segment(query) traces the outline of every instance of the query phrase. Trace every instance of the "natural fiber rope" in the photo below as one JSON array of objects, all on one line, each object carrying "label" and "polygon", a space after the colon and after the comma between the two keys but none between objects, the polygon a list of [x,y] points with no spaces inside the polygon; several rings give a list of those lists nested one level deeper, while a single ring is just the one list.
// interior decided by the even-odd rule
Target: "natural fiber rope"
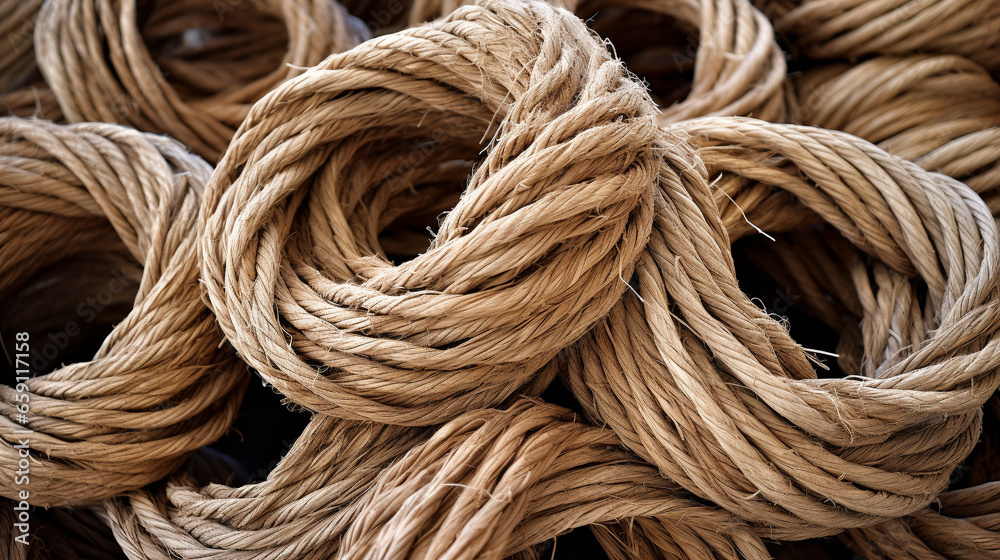
[{"label": "natural fiber rope", "polygon": [[33,32],[35,19],[43,0],[0,0],[0,35],[3,39],[0,43],[0,93],[5,93],[26,85],[38,75],[33,52]]},{"label": "natural fiber rope", "polygon": [[[211,161],[218,160],[251,104],[271,89],[334,52],[344,51],[366,38],[367,31],[336,2],[327,0],[220,0],[213,2],[194,0],[155,3],[151,12],[135,0],[52,0],[44,4],[36,29],[36,51],[41,69],[68,120],[118,122],[151,132],[167,133]],[[283,30],[287,35],[287,46],[277,42]]]},{"label": "natural fiber rope", "polygon": [[624,3],[611,0],[591,0],[578,7],[575,12],[585,19],[610,8],[631,8],[667,15],[698,30],[697,46],[675,56],[693,59],[693,78],[690,91],[683,100],[668,106],[661,103],[660,124],[664,125],[702,116],[752,116],[763,120],[786,120],[785,93],[784,89],[786,69],[784,55],[778,46],[769,20],[747,0],[631,0]]},{"label": "natural fiber rope", "polygon": [[[495,405],[518,393],[533,394],[545,387],[525,388],[542,366],[607,312],[623,291],[648,234],[657,151],[652,102],[573,15],[544,4],[510,1],[463,8],[447,19],[377,39],[327,61],[282,86],[256,104],[213,176],[207,191],[203,275],[219,323],[244,360],[293,402],[325,415],[409,425],[436,425],[465,411]],[[395,266],[384,257],[376,236],[396,203],[439,193],[443,185],[420,174],[450,166],[473,159],[483,139],[494,137],[458,202],[442,222],[432,246],[414,260]]]},{"label": "natural fiber rope", "polygon": [[[684,60],[690,58],[695,69],[690,91],[684,99],[672,105],[661,107],[660,124],[667,124],[701,116],[721,116],[746,115],[769,120],[786,120],[784,83],[786,70],[784,55],[776,43],[770,21],[747,0],[630,0],[626,2],[596,0],[585,2],[568,0],[552,3],[571,10],[585,20],[608,11],[635,9],[667,15],[698,30],[697,49],[674,54]],[[416,0],[409,17],[412,26],[449,13],[471,0]],[[632,33],[626,21],[622,34]],[[657,53],[654,57],[670,60],[665,54]]]},{"label": "natural fiber rope", "polygon": [[[687,489],[760,526],[763,535],[785,539],[809,538],[914,512],[930,502],[944,486],[954,466],[968,454],[978,437],[981,405],[998,386],[1000,310],[996,301],[998,245],[996,228],[984,204],[970,189],[942,175],[930,174],[855,137],[836,132],[743,119],[701,119],[680,124],[666,133],[688,134],[706,168],[679,149],[669,152],[678,176],[664,175],[650,244],[639,267],[637,297],[626,296],[606,320],[566,354],[569,384],[591,418],[612,427],[629,447]],[[890,269],[918,278],[926,288],[926,305],[913,307],[883,290],[864,295],[891,320],[884,328],[891,332],[914,313],[923,315],[919,343],[874,337],[864,359],[873,367],[849,373],[870,378],[816,379],[805,352],[792,341],[785,330],[739,291],[729,253],[730,237],[714,217],[707,180],[722,173],[715,186],[740,202],[739,189],[755,181],[786,190]],[[742,206],[751,222],[757,219],[759,206]]]},{"label": "natural fiber rope", "polygon": [[[905,339],[914,335],[924,321],[919,311],[894,318],[867,298],[858,298],[859,293],[895,292],[896,301],[917,300],[910,282],[897,272],[874,267],[871,281],[878,287],[854,285],[869,281],[869,272],[858,250],[838,237],[812,232],[797,232],[780,238],[772,251],[768,249],[769,241],[751,245],[751,257],[767,270],[779,283],[797,296],[794,303],[841,333],[837,349],[842,370],[851,371],[869,365],[863,360],[871,347],[888,336]],[[846,531],[840,536],[854,551],[866,558],[886,558],[890,560],[932,559],[975,560],[996,557],[1000,552],[1000,530],[995,521],[1000,512],[1000,484],[994,471],[988,475],[992,481],[939,494],[935,503],[906,517]],[[994,395],[988,403],[987,413],[997,417],[999,399]],[[994,456],[974,454],[964,461],[996,461]],[[997,435],[985,432],[981,444],[997,440]],[[979,453],[996,454],[996,446]]]},{"label": "natural fiber rope", "polygon": [[235,489],[216,485],[197,488],[175,478],[162,494],[141,491],[107,502],[108,514],[119,541],[133,559],[214,557],[219,559],[324,558],[372,558],[497,559],[517,552],[578,526],[640,516],[670,534],[675,547],[691,558],[767,559],[762,544],[743,523],[720,511],[677,496],[677,487],[617,446],[617,439],[610,431],[571,422],[572,413],[564,409],[522,400],[506,411],[484,410],[469,412],[426,436],[414,429],[348,422],[317,416],[265,483]]},{"label": "natural fiber rope", "polygon": [[793,47],[805,56],[818,59],[845,59],[877,54],[893,54],[906,55],[919,52],[963,55],[981,64],[994,73],[1000,72],[1000,5],[991,0],[753,0],[773,20],[776,31],[789,39]]},{"label": "natural fiber rope", "polygon": [[[918,310],[890,317],[890,310],[874,305],[870,298],[858,298],[859,293],[893,293],[894,301],[918,300],[908,279],[894,271],[866,264],[856,248],[828,232],[806,231],[780,236],[771,251],[769,241],[751,245],[753,259],[766,269],[779,283],[797,296],[794,303],[841,333],[837,348],[838,362],[844,371],[853,371],[869,365],[864,358],[879,341],[891,336],[905,341],[916,333],[925,321]],[[1000,510],[998,482],[991,482],[940,494],[935,503],[906,517],[846,531],[839,536],[856,552],[866,558],[885,558],[893,560],[935,559],[978,559],[995,557],[1000,551],[1000,533],[992,519]],[[995,396],[988,402],[995,406],[998,401]],[[997,436],[984,433],[984,440]]]},{"label": "natural fiber rope", "polygon": [[943,493],[939,497],[939,506],[922,509],[906,520],[898,519],[871,527],[852,530],[847,539],[853,550],[872,558],[885,558],[889,560],[931,559],[936,560],[982,560],[1000,556],[1000,528],[997,524],[997,519],[1000,515],[1000,481],[971,488]]},{"label": "natural fiber rope", "polygon": [[[12,532],[19,520],[14,509],[16,502],[0,498],[0,541],[5,547],[0,554],[5,560],[126,560],[127,556],[116,541],[111,527],[105,523],[104,507],[100,505],[74,509],[60,508],[34,508],[29,510],[29,527],[28,546],[13,539],[20,533]],[[202,485],[212,483],[226,483],[232,475],[234,466],[231,459],[208,448],[201,448],[177,471]]]},{"label": "natural fiber rope", "polygon": [[833,65],[808,72],[797,81],[799,121],[805,124],[840,130],[860,136],[891,153],[913,161],[926,169],[942,172],[966,184],[984,197],[995,216],[1000,216],[1000,86],[977,64],[958,56],[921,55],[906,57],[879,57],[853,66]]},{"label": "natural fiber rope", "polygon": [[60,508],[30,510],[30,536],[28,545],[15,541],[14,524],[18,522],[13,502],[0,498],[0,556],[7,560],[127,560],[114,538],[112,531],[95,512],[88,509],[67,510]]},{"label": "natural fiber rope", "polygon": [[0,94],[0,117],[9,116],[14,116],[26,118],[32,117],[57,122],[64,121],[61,110],[52,92],[43,85],[33,85],[5,93]]},{"label": "natural fiber rope", "polygon": [[[13,234],[1,247],[12,256],[2,260],[4,286],[27,286],[37,269],[68,256],[63,244],[87,250],[71,236],[80,234],[73,221],[104,218],[144,270],[132,310],[108,337],[92,361],[67,365],[27,382],[30,408],[27,425],[18,424],[14,386],[0,386],[0,478],[3,496],[12,498],[18,494],[13,479],[18,459],[16,427],[32,429],[31,504],[41,506],[93,503],[164,477],[178,467],[193,450],[218,438],[228,429],[243,394],[245,370],[221,345],[212,317],[203,304],[197,280],[197,216],[201,189],[211,169],[172,140],[106,124],[86,124],[63,127],[42,121],[0,118],[0,204],[11,218],[0,221],[0,238]],[[60,220],[68,222],[70,236],[65,242],[44,231]],[[101,224],[88,239],[101,234],[108,227]],[[22,248],[33,251],[28,259]]]}]

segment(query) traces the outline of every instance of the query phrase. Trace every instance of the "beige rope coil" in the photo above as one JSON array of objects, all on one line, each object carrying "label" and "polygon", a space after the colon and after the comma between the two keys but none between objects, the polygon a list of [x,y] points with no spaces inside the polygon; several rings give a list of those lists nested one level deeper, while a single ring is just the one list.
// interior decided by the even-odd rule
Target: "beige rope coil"
[{"label": "beige rope coil", "polygon": [[776,31],[789,39],[793,46],[807,57],[818,59],[846,59],[875,54],[892,54],[905,55],[922,52],[964,55],[981,64],[994,73],[1000,72],[1000,5],[992,0],[931,0],[911,1],[889,0],[753,0],[773,20]]},{"label": "beige rope coil", "polygon": [[[743,115],[768,120],[784,121],[787,115],[784,92],[786,68],[784,55],[776,42],[770,21],[747,0],[633,0],[623,3],[612,0],[591,0],[578,7],[576,13],[586,19],[610,9],[630,8],[666,15],[697,29],[696,47],[692,42],[684,52],[676,53],[671,57],[675,63],[689,59],[693,64],[693,81],[685,98],[672,104],[667,100],[660,100],[661,107],[660,124],[664,125],[697,117]],[[595,21],[595,28],[604,35],[602,28]],[[630,33],[627,26],[621,33]]]},{"label": "beige rope coil", "polygon": [[[518,393],[537,394],[545,386],[534,373],[606,313],[625,289],[636,258],[647,240],[658,149],[652,102],[573,15],[540,2],[509,1],[464,7],[445,20],[376,39],[327,61],[282,86],[256,104],[214,174],[206,192],[203,276],[220,325],[243,359],[291,401],[322,414],[406,425],[434,425],[473,409],[495,405]],[[429,250],[395,267],[386,259],[376,236],[397,203],[440,193],[440,179],[424,179],[429,169],[466,168],[489,137],[494,137],[459,199],[442,223]]]},{"label": "beige rope coil", "polygon": [[[830,534],[911,513],[931,502],[944,487],[953,468],[969,453],[979,434],[982,403],[997,389],[1000,316],[996,300],[998,244],[996,228],[986,206],[970,189],[945,176],[926,172],[851,135],[825,130],[734,118],[692,120],[665,131],[688,136],[697,147],[697,159],[677,148],[668,152],[675,174],[664,175],[650,244],[638,268],[637,296],[627,294],[606,319],[566,354],[568,382],[592,419],[613,428],[627,446],[691,492],[716,503],[757,525],[764,536],[791,540]],[[754,202],[768,197],[743,198],[738,191],[757,182],[787,191],[822,218],[853,243],[925,291],[924,302],[899,301],[885,290],[858,293],[891,320],[872,330],[889,332],[919,314],[917,345],[893,336],[866,338],[865,366],[844,379],[817,379],[806,353],[785,330],[739,291],[729,250],[730,236],[716,217],[708,184],[710,176],[719,190],[736,200],[752,223],[762,216]]]},{"label": "beige rope coil", "polygon": [[[747,0],[631,0],[627,2],[596,0],[585,2],[567,0],[552,3],[571,10],[587,21],[597,15],[618,14],[627,9],[642,10],[671,17],[696,29],[698,43],[670,56],[660,52],[651,53],[648,57],[667,65],[658,72],[675,72],[689,63],[693,64],[694,78],[684,99],[671,104],[671,100],[661,100],[660,124],[667,124],[701,116],[747,115],[769,120],[786,120],[785,87],[786,68],[784,55],[776,42],[770,21]],[[471,0],[415,0],[410,15],[411,26],[449,13]],[[606,27],[596,20],[594,27],[603,36],[630,37],[634,32],[634,21],[626,19]],[[668,30],[656,30],[657,35]]]},{"label": "beige rope coil", "polygon": [[68,120],[117,122],[150,132],[167,133],[210,161],[217,161],[252,103],[279,84],[333,53],[349,49],[365,38],[368,31],[332,0],[185,0],[148,5],[134,0],[53,0],[44,4],[36,30],[36,54],[41,70]]},{"label": "beige rope coil", "polygon": [[35,19],[43,0],[0,0],[0,37],[4,37],[0,44],[0,94],[28,85],[33,78],[37,77],[37,69],[33,53],[33,35]]},{"label": "beige rope coil", "polygon": [[580,525],[606,523],[619,518],[641,517],[671,536],[672,546],[688,558],[767,559],[763,545],[747,526],[716,508],[699,505],[677,494],[677,487],[620,447],[613,432],[569,421],[574,414],[562,408],[520,400],[507,411],[477,410],[461,416],[431,433],[377,424],[359,424],[317,416],[266,482],[235,489],[213,484],[199,489],[177,478],[168,484],[165,492],[140,491],[106,502],[113,529],[130,557],[153,560],[211,556],[218,559],[325,558],[375,558],[494,559],[509,556]]},{"label": "beige rope coil", "polygon": [[59,508],[30,510],[28,545],[15,540],[15,523],[19,522],[15,502],[0,498],[0,555],[6,560],[126,560],[126,556],[116,542],[110,528],[100,518],[104,516],[88,509],[68,510]]},{"label": "beige rope coil", "polygon": [[[752,257],[791,292],[797,295],[796,303],[842,333],[837,349],[841,368],[849,372],[868,365],[863,359],[879,341],[892,336],[907,341],[916,337],[926,322],[918,310],[894,315],[886,306],[875,305],[871,298],[858,298],[859,293],[890,294],[904,308],[907,301],[916,302],[917,296],[907,278],[892,270],[864,263],[865,258],[854,246],[828,233],[797,232],[780,238],[771,250],[769,241],[752,245]],[[1000,510],[1000,484],[995,471],[987,474],[992,481],[978,484],[972,476],[974,486],[945,492],[939,495],[933,504],[906,517],[845,531],[840,536],[854,551],[866,558],[886,558],[892,560],[932,559],[973,560],[996,557],[1000,552],[1000,532],[995,522]],[[963,463],[984,471],[978,462],[995,462],[996,445],[983,450],[977,449]],[[981,445],[998,441],[997,434],[984,431]],[[993,396],[986,410],[996,416],[998,400]],[[989,426],[996,429],[996,421]]]},{"label": "beige rope coil", "polygon": [[61,110],[51,90],[42,85],[35,85],[0,94],[0,117],[9,116],[14,116],[26,118],[32,117],[57,122],[64,121]]},{"label": "beige rope coil", "polygon": [[913,161],[928,170],[939,171],[965,183],[984,197],[995,216],[1000,214],[1000,86],[977,64],[958,56],[923,55],[906,57],[879,57],[853,66],[833,65],[808,72],[797,81],[799,111],[801,123],[839,130],[860,136],[891,153]]},{"label": "beige rope coil", "polygon": [[872,558],[885,558],[889,560],[929,559],[938,560],[979,560],[1000,557],[1000,535],[996,521],[1000,513],[1000,481],[989,484],[943,493],[939,496],[939,506],[924,508],[905,520],[899,519],[870,527],[852,530],[846,540],[853,550]]},{"label": "beige rope coil", "polygon": [[[131,312],[111,332],[92,361],[69,364],[26,382],[30,406],[26,424],[18,422],[16,387],[0,385],[0,477],[3,497],[14,498],[19,490],[12,481],[19,461],[15,428],[34,430],[29,437],[32,451],[30,501],[35,506],[89,504],[162,478],[177,468],[192,451],[220,437],[229,427],[245,388],[245,368],[226,351],[198,287],[197,218],[201,191],[211,168],[172,140],[108,124],[57,125],[30,119],[0,118],[0,193],[2,250],[11,256],[2,260],[4,290],[29,285],[36,271],[75,252],[106,248],[87,243],[106,238],[109,224],[133,259],[144,268]],[[127,276],[108,283],[109,292],[119,291]],[[33,352],[45,351],[41,340],[33,342]],[[86,316],[71,316],[69,322],[86,322]],[[62,220],[67,227],[48,230]]]}]

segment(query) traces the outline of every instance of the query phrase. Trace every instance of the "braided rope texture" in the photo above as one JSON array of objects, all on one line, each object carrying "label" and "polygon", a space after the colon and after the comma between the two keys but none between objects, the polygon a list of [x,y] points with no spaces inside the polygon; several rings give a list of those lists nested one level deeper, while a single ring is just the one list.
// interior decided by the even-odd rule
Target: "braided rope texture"
[{"label": "braided rope texture", "polygon": [[[1000,84],[1000,9],[987,0],[345,0],[0,0],[0,128],[0,338],[7,351],[19,331],[32,333],[34,376],[0,386],[0,558],[19,560],[540,559],[591,532],[586,558],[634,559],[763,560],[784,557],[944,560],[1000,559]],[[236,436],[252,447],[272,431],[240,428],[272,423],[279,433],[287,416],[258,410],[256,378],[303,420],[280,458],[247,479],[239,462],[219,451]],[[760,299],[757,285],[779,285],[783,311]]]}]

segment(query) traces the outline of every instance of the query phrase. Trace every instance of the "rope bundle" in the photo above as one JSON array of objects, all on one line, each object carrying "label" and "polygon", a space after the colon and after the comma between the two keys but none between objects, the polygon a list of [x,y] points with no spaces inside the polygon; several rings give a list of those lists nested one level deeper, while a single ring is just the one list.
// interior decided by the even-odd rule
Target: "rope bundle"
[{"label": "rope bundle", "polygon": [[[203,276],[220,325],[243,359],[291,401],[322,414],[406,425],[436,425],[469,410],[497,405],[516,393],[537,394],[548,382],[534,375],[559,349],[578,338],[611,307],[625,289],[636,257],[647,240],[658,149],[652,103],[578,20],[547,5],[493,2],[461,9],[445,20],[377,39],[323,63],[282,86],[255,105],[214,174],[206,194]],[[419,172],[474,159],[483,139],[494,138],[426,252],[398,266],[389,263],[376,238],[391,208],[404,213],[410,197],[436,196],[443,186],[421,177]]]},{"label": "rope bundle", "polygon": [[[697,44],[688,43],[682,51],[671,54],[670,61],[677,69],[688,60],[693,64],[693,76],[688,93],[683,99],[671,105],[662,101],[659,120],[662,125],[702,116],[746,115],[769,120],[784,120],[786,112],[784,90],[786,68],[784,56],[774,39],[770,22],[746,0],[686,0],[682,1],[644,0],[624,3],[599,0],[590,0],[576,9],[577,14],[585,18],[601,14],[612,8],[633,8],[668,16],[697,30]],[[628,34],[633,23],[626,19],[622,33]],[[609,28],[606,35],[613,37],[618,34]],[[595,25],[599,32],[606,33],[599,25]],[[649,53],[651,59],[659,53]]]},{"label": "rope bundle", "polygon": [[963,57],[925,55],[906,57],[879,57],[851,67],[833,65],[808,72],[798,80],[800,114],[803,123],[855,134],[878,145],[887,151],[913,161],[926,169],[943,172],[969,186],[983,197],[995,215],[1000,215],[1000,87],[981,67]]},{"label": "rope bundle", "polygon": [[[637,20],[643,16],[629,16],[627,10],[640,10],[646,18],[648,12],[669,17],[697,32],[698,42],[679,46],[677,51],[668,53],[661,50],[646,51],[640,47],[630,56],[618,48],[615,53],[623,57],[634,70],[648,63],[652,69],[641,74],[657,78],[674,73],[688,66],[693,66],[693,79],[684,98],[672,104],[670,99],[659,99],[663,109],[658,119],[663,125],[701,116],[751,115],[763,119],[784,119],[786,112],[784,90],[786,68],[784,56],[774,39],[770,22],[746,0],[641,0],[626,2],[559,0],[551,4],[574,11],[580,17],[589,20],[601,16],[593,27],[604,37],[622,37],[630,43],[644,44],[659,40],[663,30],[654,27],[646,32],[651,36],[636,36]],[[412,8],[410,23],[414,25],[437,18],[471,2],[467,0],[417,0]]]},{"label": "rope bundle", "polygon": [[[998,386],[996,332],[997,234],[987,208],[968,188],[942,175],[932,175],[847,134],[740,119],[703,119],[677,125],[678,132],[689,135],[706,170],[679,155],[673,164],[680,172],[663,180],[651,242],[640,263],[637,296],[626,296],[604,322],[566,355],[567,381],[593,421],[609,424],[629,447],[685,488],[757,524],[773,538],[796,539],[822,535],[910,513],[934,500],[958,462],[970,452],[980,431],[980,406]],[[785,189],[890,270],[919,279],[926,288],[926,305],[921,305],[911,285],[856,287],[888,322],[866,321],[864,368],[846,373],[863,378],[817,379],[806,352],[792,341],[784,329],[738,291],[729,254],[729,236],[712,212],[707,179],[721,172],[720,190],[727,190],[727,174]],[[740,204],[751,222],[757,215],[750,204]]]},{"label": "rope bundle", "polygon": [[1000,4],[986,0],[926,0],[914,2],[902,2],[898,0],[755,0],[756,4],[774,21],[776,31],[789,39],[802,54],[817,59],[843,59],[875,54],[906,54],[924,52],[962,55],[979,63],[994,73],[1000,71]]},{"label": "rope bundle", "polygon": [[277,85],[334,52],[344,51],[364,39],[368,31],[355,23],[339,4],[326,0],[259,0],[206,2],[191,0],[147,5],[131,0],[55,0],[44,3],[36,28],[36,53],[41,69],[68,121],[101,121],[127,124],[146,131],[169,134],[212,162],[219,158],[251,104]]},{"label": "rope bundle", "polygon": [[[108,510],[120,542],[135,557],[154,559],[212,555],[219,558],[501,558],[526,549],[575,526],[608,522],[619,517],[638,517],[659,528],[680,553],[689,557],[767,558],[762,545],[747,526],[715,508],[703,506],[677,495],[677,486],[661,478],[653,468],[616,446],[617,438],[609,431],[569,421],[572,415],[568,410],[521,400],[505,411],[483,410],[467,413],[431,433],[381,424],[341,422],[317,415],[294,447],[264,483],[239,488],[211,485],[198,489],[177,479],[168,484],[164,493],[135,492],[110,502]],[[318,461],[325,469],[309,468]]]},{"label": "rope bundle", "polygon": [[[5,498],[18,496],[13,479],[19,461],[15,428],[32,429],[31,504],[43,506],[91,503],[152,482],[174,471],[192,451],[218,438],[228,429],[243,392],[242,367],[223,350],[197,285],[197,218],[200,193],[211,169],[175,142],[107,124],[84,124],[66,128],[38,120],[0,119],[0,207],[3,214],[1,238],[17,239],[18,243],[5,243],[3,291],[30,288],[36,272],[67,258],[84,256],[88,250],[107,248],[109,232],[117,236],[118,244],[143,270],[131,312],[109,335],[93,360],[69,364],[27,381],[31,414],[26,424],[18,423],[15,387],[0,385],[0,439],[0,474]],[[98,293],[94,303],[84,300],[57,335],[67,340],[133,281],[125,274],[106,281],[107,298]],[[36,341],[35,352],[43,351],[42,341]]]},{"label": "rope bundle", "polygon": [[[975,457],[974,469],[985,463],[982,474],[972,472],[971,486],[956,488],[954,478],[962,469],[953,472],[949,491],[940,494],[935,503],[908,516],[865,527],[845,531],[840,536],[854,551],[866,557],[883,557],[891,559],[934,558],[965,559],[994,557],[1000,549],[1000,537],[992,520],[1000,510],[997,489],[1000,471],[989,465],[995,462],[998,401],[994,394],[985,410],[994,419],[988,424],[992,432],[984,431],[982,445],[990,446],[980,449],[966,460],[966,466]],[[859,325],[891,325],[889,314],[860,299],[851,285],[868,275],[858,250],[837,236],[824,233],[796,234],[781,237],[775,251],[754,247],[755,260],[766,265],[768,271],[790,290],[801,295],[799,305],[808,306],[813,314],[842,334],[836,351],[843,370],[847,371],[862,365],[865,341],[891,335],[890,329],[869,329],[862,334]],[[876,269],[875,280],[883,292],[906,284],[906,278],[893,271]],[[847,263],[846,267],[830,266],[837,262]]]},{"label": "rope bundle", "polygon": [[[1000,555],[996,420],[991,417],[1000,380],[1000,163],[997,9],[990,2],[799,0],[757,1],[776,26],[748,0],[602,1],[459,0],[295,1],[0,0],[0,28],[10,31],[40,15],[33,34],[12,35],[11,52],[0,51],[0,100],[12,114],[101,123],[58,125],[34,119],[0,118],[0,282],[2,342],[10,348],[13,328],[40,334],[27,421],[18,416],[15,387],[0,386],[0,554],[10,558],[249,559],[542,559],[557,536],[588,526],[609,558],[770,559],[769,542],[834,536],[866,559],[975,559]],[[236,414],[263,416],[243,391],[254,374],[311,419],[264,481],[240,486],[241,469],[206,447],[231,429]],[[31,548],[16,544],[17,428],[31,428],[31,504],[38,526]],[[795,294],[796,316],[812,315],[815,334],[763,310],[744,281],[767,275]],[[797,61],[806,72],[790,77],[773,28],[802,55],[821,59],[879,55],[849,64]],[[542,401],[551,397],[582,409],[583,415]],[[819,336],[822,351],[801,345]],[[631,71],[651,81],[653,96]]]}]

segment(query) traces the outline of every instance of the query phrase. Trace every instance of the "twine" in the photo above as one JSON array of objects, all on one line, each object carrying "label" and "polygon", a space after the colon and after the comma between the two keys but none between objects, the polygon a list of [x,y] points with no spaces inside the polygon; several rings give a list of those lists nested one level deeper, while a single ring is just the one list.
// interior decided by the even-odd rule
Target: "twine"
[{"label": "twine", "polygon": [[[784,91],[786,67],[784,55],[776,42],[770,21],[747,0],[637,0],[626,2],[595,0],[583,2],[576,0],[558,0],[551,4],[573,11],[587,21],[599,15],[610,20],[609,25],[602,26],[599,19],[594,28],[603,36],[621,36],[640,42],[657,39],[664,31],[655,28],[649,31],[654,37],[635,37],[635,22],[627,19],[615,22],[616,16],[626,9],[640,10],[665,15],[697,31],[697,44],[690,43],[673,53],[655,52],[642,59],[660,62],[654,68],[661,73],[674,73],[690,64],[693,68],[693,80],[685,98],[672,104],[669,100],[659,100],[661,105],[660,124],[665,125],[700,116],[752,116],[763,119],[780,121],[786,118],[785,95]],[[410,25],[416,25],[450,13],[462,5],[470,4],[472,0],[415,0],[410,15]]]},{"label": "twine", "polygon": [[776,31],[789,39],[794,48],[807,57],[818,59],[845,59],[877,54],[908,54],[923,52],[963,55],[981,64],[994,73],[1000,72],[1000,4],[987,0],[927,0],[914,2],[894,0],[755,0],[756,4],[774,21]]},{"label": "twine", "polygon": [[469,412],[428,434],[426,430],[341,421],[317,415],[267,481],[237,489],[213,484],[198,489],[175,477],[162,493],[144,489],[107,502],[107,512],[119,541],[132,558],[161,559],[210,555],[218,559],[327,558],[376,558],[496,559],[522,552],[522,557],[534,557],[526,549],[579,525],[606,523],[621,517],[636,517],[670,535],[673,548],[693,558],[768,559],[761,542],[745,524],[721,511],[678,496],[677,487],[620,447],[613,432],[573,422],[571,411],[521,399],[507,411],[483,410]]},{"label": "twine", "polygon": [[[542,3],[489,2],[457,11],[447,19],[368,42],[283,85],[255,105],[214,174],[206,192],[203,276],[218,322],[243,359],[291,401],[321,414],[406,425],[436,425],[466,411],[496,405],[516,394],[538,394],[548,382],[534,373],[606,313],[625,289],[636,258],[647,240],[657,148],[653,106],[644,91],[572,15]],[[394,211],[405,213],[412,199],[461,190],[449,168],[467,169],[486,139],[493,137],[455,206],[442,221],[430,248],[410,261],[393,266],[378,245],[377,234]]]},{"label": "twine", "polygon": [[324,0],[219,0],[212,2],[189,0],[155,4],[151,12],[146,14],[134,0],[55,0],[45,3],[36,26],[36,53],[40,68],[69,122],[100,121],[127,124],[143,131],[169,134],[212,162],[218,160],[251,104],[271,89],[334,52],[344,51],[366,38],[367,31],[336,2]]},{"label": "twine", "polygon": [[[878,308],[857,295],[866,291],[873,293],[894,292],[896,302],[918,301],[907,278],[893,271],[865,265],[857,249],[835,235],[798,232],[779,240],[777,251],[761,250],[761,243],[755,245],[754,257],[782,284],[800,296],[796,303],[841,333],[837,351],[842,369],[849,371],[865,365],[863,359],[873,341],[884,340],[890,336],[908,339],[917,330],[909,326],[925,322],[918,312],[889,314],[891,310]],[[992,519],[1000,512],[1000,471],[987,472],[990,481],[940,494],[932,505],[905,517],[846,531],[839,536],[855,552],[866,558],[886,558],[892,560],[923,558],[969,560],[995,557],[1000,551],[1000,536]],[[996,445],[983,450],[987,455],[969,456],[988,463],[995,460]],[[878,288],[853,286],[869,276],[870,269]],[[999,402],[994,394],[986,411],[996,417]],[[997,434],[984,432],[982,443],[996,441]],[[837,266],[838,262],[848,263],[847,267]]]},{"label": "twine", "polygon": [[37,272],[68,257],[83,258],[87,251],[108,249],[108,235],[112,227],[122,249],[143,269],[131,311],[111,332],[92,361],[69,364],[27,381],[31,409],[25,422],[19,422],[13,386],[0,386],[0,421],[3,443],[0,447],[0,478],[5,498],[18,495],[13,479],[18,460],[16,428],[32,430],[31,503],[38,506],[89,504],[160,479],[177,468],[193,450],[219,438],[228,428],[241,399],[244,385],[243,367],[229,356],[215,330],[213,318],[203,304],[197,282],[197,219],[200,191],[211,169],[200,159],[187,153],[174,141],[107,124],[86,124],[63,127],[42,121],[0,118],[0,148],[5,164],[0,171],[1,236],[12,236],[3,246],[3,291],[30,288]]},{"label": "twine", "polygon": [[[765,16],[751,5],[750,0],[638,0],[624,3],[607,0],[591,0],[578,7],[575,13],[586,19],[612,8],[633,8],[666,15],[697,30],[697,44],[689,43],[684,50],[671,56],[673,64],[690,59],[693,64],[693,79],[686,97],[673,104],[661,103],[660,125],[664,125],[702,116],[752,116],[760,119],[781,121],[786,118],[785,95],[784,91],[786,68],[784,55],[775,40],[771,24]],[[630,33],[628,27],[620,33]]]},{"label": "twine", "polygon": [[[1000,4],[983,0],[755,0],[726,0],[558,1],[352,0],[175,0],[0,0],[0,112],[55,120],[115,122],[66,125],[13,117],[0,119],[0,253],[1,343],[11,347],[11,329],[62,333],[85,297],[115,281],[122,285],[85,321],[114,330],[61,343],[27,385],[32,413],[19,417],[14,388],[0,385],[0,556],[16,559],[540,559],[546,541],[588,525],[610,558],[769,559],[764,539],[799,540],[834,535],[866,558],[940,560],[1000,557],[1000,469],[983,466],[958,487],[955,468],[996,454],[994,433],[973,450],[1000,405],[1000,92]],[[308,426],[263,482],[234,487],[229,473],[240,469],[205,447],[227,432],[243,398],[248,365],[293,406],[313,413]],[[836,333],[813,351],[793,338],[787,321],[764,310],[740,288],[732,243],[740,243],[756,266],[795,294],[796,305]],[[18,429],[31,429],[31,498],[35,543],[27,548],[14,542]],[[569,387],[590,423],[538,399],[557,376]],[[810,65],[791,81],[774,30],[801,56],[865,61]],[[653,98],[599,36],[611,37],[629,68],[658,83],[692,82]]]},{"label": "twine", "polygon": [[15,503],[5,499],[0,499],[0,554],[7,560],[126,560],[126,556],[116,542],[111,529],[102,521],[103,513],[87,509],[67,510],[59,508],[45,509],[35,509],[31,511],[30,526],[31,532],[28,545],[14,540],[14,524],[18,522],[14,509]]},{"label": "twine", "polygon": [[26,86],[37,77],[38,71],[33,54],[33,30],[36,17],[43,0],[0,0],[0,35],[3,39],[0,54],[0,93],[5,93]]},{"label": "twine", "polygon": [[[639,267],[637,295],[626,295],[605,321],[565,355],[567,381],[592,420],[611,426],[628,446],[695,495],[709,499],[760,527],[763,536],[802,540],[913,513],[933,500],[978,439],[982,404],[997,388],[998,311],[994,292],[997,280],[997,232],[987,208],[970,189],[942,175],[932,174],[845,133],[742,119],[699,119],[666,131],[688,135],[705,167],[679,149],[671,151],[673,173],[662,175],[652,239]],[[786,190],[860,248],[916,285],[910,290],[926,290],[924,306],[884,286],[855,286],[863,301],[888,322],[866,321],[864,367],[841,379],[817,379],[806,352],[790,339],[787,332],[739,291],[729,251],[730,235],[715,218],[707,180],[720,174],[715,186],[740,203],[739,188],[756,182]],[[750,204],[741,206],[752,223],[761,212]],[[886,335],[916,328],[913,338]]]},{"label": "twine", "polygon": [[968,185],[983,197],[995,216],[1000,216],[1000,86],[978,65],[961,57],[924,55],[905,57],[879,57],[854,66],[832,65],[807,72],[797,82],[800,119],[802,123],[840,130],[865,138],[891,153],[913,161],[925,169],[942,172]]},{"label": "twine", "polygon": [[35,85],[0,94],[0,117],[13,116],[27,118],[32,117],[55,122],[64,121],[61,110],[52,92],[43,85]]}]

